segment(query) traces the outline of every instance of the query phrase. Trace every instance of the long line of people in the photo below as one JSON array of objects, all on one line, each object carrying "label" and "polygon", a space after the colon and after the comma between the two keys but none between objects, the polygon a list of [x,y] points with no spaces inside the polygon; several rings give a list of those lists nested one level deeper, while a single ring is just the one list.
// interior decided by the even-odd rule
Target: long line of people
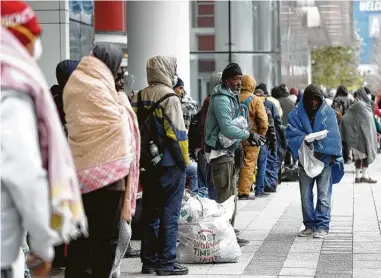
[{"label": "long line of people", "polygon": [[[339,87],[330,104],[319,87],[310,84],[303,92],[293,88],[289,91],[285,84],[274,87],[270,94],[265,83],[257,85],[254,77],[243,72],[238,64],[231,63],[221,72],[211,75],[209,92],[201,108],[184,89],[185,84],[177,75],[177,58],[166,56],[156,56],[149,59],[146,66],[148,86],[129,99],[123,90],[124,85],[123,72],[120,68],[123,52],[114,44],[100,44],[79,61],[66,60],[59,63],[56,68],[57,84],[48,90],[45,80],[35,61],[41,53],[38,41],[41,29],[33,10],[21,1],[8,2],[2,1],[1,6],[2,25],[1,30],[1,134],[2,138],[1,209],[1,277],[20,277],[18,272],[25,272],[22,247],[30,252],[28,259],[40,260],[34,270],[35,275],[48,275],[56,252],[55,263],[66,267],[65,277],[95,277],[104,278],[120,276],[120,263],[127,250],[131,236],[130,224],[134,217],[138,193],[142,191],[141,226],[142,236],[140,256],[143,274],[172,275],[186,275],[189,269],[175,261],[180,207],[187,186],[192,193],[223,203],[234,195],[236,208],[238,200],[252,201],[275,193],[282,180],[284,165],[297,169],[301,195],[303,221],[306,228],[297,235],[304,236],[325,237],[329,231],[332,185],[340,181],[344,173],[344,162],[349,162],[351,151],[356,165],[356,183],[375,183],[368,173],[368,165],[375,161],[377,150],[377,132],[381,92],[372,103],[369,88],[359,88],[351,102],[345,86]],[[303,158],[310,149],[321,171],[312,177]],[[318,201],[315,208],[312,192],[315,181],[318,189]],[[244,246],[248,241],[238,237],[240,231],[235,229],[238,245]],[[234,228],[236,209],[230,222]]]}]

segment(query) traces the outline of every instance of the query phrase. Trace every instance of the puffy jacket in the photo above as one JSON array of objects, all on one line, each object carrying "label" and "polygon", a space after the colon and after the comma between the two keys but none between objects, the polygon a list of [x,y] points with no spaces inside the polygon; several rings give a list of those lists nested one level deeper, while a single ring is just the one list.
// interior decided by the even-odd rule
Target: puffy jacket
[{"label": "puffy jacket", "polygon": [[241,103],[243,103],[248,97],[253,96],[252,101],[248,104],[249,117],[252,130],[254,133],[258,133],[262,135],[266,134],[268,127],[268,120],[265,107],[263,103],[260,98],[252,95],[254,91],[256,86],[256,82],[253,77],[248,75],[244,75],[242,80],[241,91],[239,97]]},{"label": "puffy jacket", "polygon": [[[214,87],[211,93],[211,97],[206,120],[206,125],[205,130],[206,134],[205,138],[206,148],[208,147],[215,150],[226,150],[233,154],[239,145],[241,140],[247,139],[250,135],[249,131],[239,128],[231,122],[240,115],[240,108],[239,97],[230,90],[223,83]],[[239,140],[226,149],[220,143],[218,137],[220,132],[227,137]]]},{"label": "puffy jacket", "polygon": [[[158,123],[158,135],[164,150],[161,162],[161,166],[177,166],[184,170],[189,163],[189,157],[187,133],[184,122],[181,103],[179,97],[174,96],[166,99],[160,105],[160,109],[156,109],[154,113]],[[165,56],[156,56],[148,60],[147,65],[147,79],[149,86],[144,89],[140,92],[144,106],[148,109],[160,99],[167,94],[174,93],[172,81],[174,80],[176,68],[176,58]],[[137,113],[138,101],[137,94],[132,100],[132,106]]]}]

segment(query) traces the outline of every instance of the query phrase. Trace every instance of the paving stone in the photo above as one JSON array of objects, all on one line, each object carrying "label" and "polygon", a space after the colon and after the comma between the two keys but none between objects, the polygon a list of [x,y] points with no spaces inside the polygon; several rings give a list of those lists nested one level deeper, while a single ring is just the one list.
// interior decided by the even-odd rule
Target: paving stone
[{"label": "paving stone", "polygon": [[306,268],[299,268],[295,267],[293,268],[289,268],[283,267],[280,273],[280,275],[285,275],[294,276],[296,275],[301,276],[305,276],[314,277],[316,272],[316,269]]},{"label": "paving stone", "polygon": [[367,269],[381,269],[381,262],[376,260],[363,261],[359,261],[355,260],[353,262],[353,268],[358,268],[358,269],[362,268]]}]

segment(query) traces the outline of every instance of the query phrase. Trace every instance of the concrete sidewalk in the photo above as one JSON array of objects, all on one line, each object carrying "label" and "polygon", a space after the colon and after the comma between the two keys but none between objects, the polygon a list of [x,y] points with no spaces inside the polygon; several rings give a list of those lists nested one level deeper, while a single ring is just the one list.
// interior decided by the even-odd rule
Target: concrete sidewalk
[{"label": "concrete sidewalk", "polygon": [[[354,165],[346,165],[346,173],[341,183],[334,186],[333,197],[332,219],[330,233],[325,239],[299,238],[295,235],[303,227],[302,222],[299,188],[298,183],[281,183],[278,192],[269,197],[252,201],[239,201],[239,211],[236,220],[236,228],[242,229],[241,238],[250,240],[250,244],[242,248],[243,254],[238,263],[233,264],[197,265],[189,265],[190,272],[187,277],[221,276],[226,277],[265,277],[269,278],[282,277],[343,277],[374,278],[381,277],[381,234],[380,230],[381,212],[381,156],[370,166],[370,174],[380,182],[374,185],[364,184],[354,184]],[[139,274],[141,269],[140,259],[124,259],[122,265],[122,277],[153,277]],[[139,248],[139,242],[134,242],[134,247]]]}]

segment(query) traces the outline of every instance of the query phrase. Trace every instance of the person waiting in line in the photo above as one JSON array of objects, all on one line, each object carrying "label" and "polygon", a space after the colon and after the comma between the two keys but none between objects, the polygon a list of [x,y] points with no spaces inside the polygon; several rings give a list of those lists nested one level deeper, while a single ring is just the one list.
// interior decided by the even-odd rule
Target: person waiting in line
[{"label": "person waiting in line", "polygon": [[69,78],[72,73],[76,68],[79,62],[75,60],[64,60],[57,64],[56,69],[56,74],[57,84],[52,86],[50,89],[51,92],[58,111],[61,122],[66,135],[67,137],[67,132],[65,116],[63,104],[63,94],[64,88]]},{"label": "person waiting in line", "polygon": [[[237,196],[236,183],[235,179],[236,173],[235,161],[240,161],[241,157],[234,157],[235,154],[239,154],[236,150],[240,145],[242,140],[247,140],[251,146],[259,146],[265,143],[266,137],[235,126],[232,121],[240,115],[239,95],[242,79],[242,71],[238,64],[232,62],[224,70],[222,74],[222,83],[214,87],[212,91],[206,120],[205,133],[205,151],[211,166],[213,180],[216,190],[216,202],[223,203],[232,196]],[[219,140],[219,135],[220,131],[224,136],[237,140],[229,147],[225,148]],[[245,240],[237,239],[239,244],[242,245],[249,243]],[[236,208],[231,222],[233,226],[236,212]]]},{"label": "person waiting in line", "polygon": [[[192,118],[198,113],[199,109],[197,102],[192,99],[190,95],[186,92],[184,88],[184,84],[183,80],[179,76],[177,83],[173,88],[175,92],[180,98],[182,109],[185,127],[188,132],[189,128]],[[195,156],[190,157],[190,163],[188,167],[187,165],[186,171],[186,175],[189,180],[189,188],[193,194],[197,195],[199,191],[199,187],[200,189],[206,186],[204,184],[200,184],[204,179],[199,179],[198,174],[198,168],[197,164],[193,158],[197,158]]]},{"label": "person waiting in line", "polygon": [[135,201],[138,187],[139,175],[140,140],[139,128],[136,116],[124,92],[117,92],[115,85],[115,80],[123,58],[123,53],[120,48],[112,44],[100,44],[95,46],[90,55],[83,57],[76,69],[72,74],[64,89],[64,109],[68,132],[68,141],[73,154],[81,187],[84,205],[89,222],[89,238],[80,238],[70,243],[68,250],[68,256],[65,278],[86,277],[86,262],[89,262],[89,267],[92,272],[92,277],[109,277],[115,260],[115,256],[118,243],[121,218],[130,222],[135,209]]},{"label": "person waiting in line", "polygon": [[[256,85],[255,79],[249,75],[243,75],[241,89],[239,95],[239,99],[241,104],[246,102],[250,97],[251,99],[247,106],[250,130],[255,133],[265,136],[268,128],[268,119],[263,102],[260,98],[253,95]],[[239,175],[238,198],[242,200],[254,199],[254,196],[250,196],[250,192],[253,184],[253,173],[256,167],[260,148],[259,146],[251,146],[247,140],[246,140],[241,143],[245,153],[244,162]]]},{"label": "person waiting in line", "polygon": [[[332,185],[339,182],[344,174],[341,143],[341,138],[334,110],[328,106],[320,89],[311,83],[305,90],[303,98],[296,108],[289,114],[288,123],[286,130],[287,140],[294,157],[298,157],[303,144],[306,144],[308,148],[313,148],[313,153],[314,157],[323,163],[324,167],[319,175],[311,178],[307,173],[301,161],[298,168],[303,220],[305,229],[298,233],[298,237],[307,237],[312,236],[316,238],[323,238],[328,234],[331,217],[331,207]],[[324,131],[328,131],[326,137],[312,142],[306,140],[306,136],[313,133]],[[314,201],[313,188],[316,181],[317,188],[317,203],[315,208]]]},{"label": "person waiting in line", "polygon": [[177,59],[169,56],[156,56],[149,59],[146,66],[148,86],[132,98],[132,104],[140,122],[140,112],[146,107],[158,106],[153,112],[153,116],[158,123],[156,132],[159,136],[160,146],[163,154],[157,169],[141,175],[141,181],[143,188],[142,206],[143,236],[141,246],[142,274],[151,274],[156,271],[156,275],[188,275],[188,268],[176,262],[176,248],[179,216],[185,187],[185,174],[186,168],[189,164],[189,155],[187,133],[184,122],[180,99],[175,94],[173,88],[177,83]]},{"label": "person waiting in line", "polygon": [[374,123],[374,111],[373,113],[374,106],[370,99],[371,95],[366,93],[365,88],[360,88],[355,94],[355,103],[347,110],[340,123],[340,130],[344,141],[352,150],[355,161],[356,173],[355,182],[358,183],[364,182],[365,183],[377,183],[377,181],[372,179],[369,175],[368,170],[368,166],[375,161],[377,153],[377,138],[376,127]]},{"label": "person waiting in line", "polygon": [[51,269],[54,252],[53,244],[69,240],[82,232],[86,233],[86,220],[80,196],[75,168],[53,100],[43,75],[36,62],[42,56],[41,28],[35,13],[29,5],[21,1],[1,1],[1,50],[0,54],[1,68],[1,203],[1,278],[30,277],[28,269],[25,265],[23,249],[29,253],[29,248],[26,243],[26,232],[28,236],[30,248],[29,258],[33,262],[38,257],[41,261],[33,271],[33,275],[46,277]]},{"label": "person waiting in line", "polygon": [[[282,118],[283,112],[281,107],[279,101],[272,96],[272,94],[276,94],[277,87],[274,87],[271,91],[271,95],[267,89],[267,85],[261,82],[256,88],[256,90],[262,90],[258,91],[261,96],[263,95],[265,99],[264,102],[265,107],[270,110],[274,118],[274,122],[277,134],[277,159],[278,166],[276,167],[278,170],[278,175],[277,180],[279,185],[281,182],[282,166],[285,156],[287,152],[287,144],[284,131],[285,127],[282,122]],[[271,172],[271,175],[265,175],[265,190],[267,192],[272,192],[273,190],[266,186],[272,184],[269,179],[266,181],[267,177],[273,176]],[[275,168],[274,159],[274,157],[270,158],[270,163],[265,168],[271,167],[273,164]],[[269,153],[269,156],[272,156],[272,153]],[[276,112],[274,109],[275,106]]]},{"label": "person waiting in line", "polygon": [[203,103],[201,110],[201,128],[200,126],[201,134],[201,147],[199,159],[198,163],[199,169],[199,174],[203,174],[205,178],[204,179],[208,185],[208,197],[213,200],[216,200],[216,192],[211,173],[211,166],[206,157],[205,148],[205,126],[207,115],[208,110],[210,102],[210,95],[214,87],[221,84],[222,80],[221,81],[222,72],[216,72],[211,75],[209,83],[208,94]]},{"label": "person waiting in line", "polygon": [[[339,125],[342,118],[353,103],[353,101],[349,98],[347,88],[343,85],[339,85],[336,91],[336,94],[333,100],[332,107],[335,111],[338,116],[339,121]],[[344,162],[346,163],[350,163],[350,149],[347,143],[343,141],[343,154]],[[342,133],[342,137],[344,137],[343,135]]]},{"label": "person waiting in line", "polygon": [[266,166],[266,171],[264,177],[264,192],[272,193],[276,191],[279,181],[279,175],[278,177],[279,168],[281,165],[280,161],[282,161],[284,156],[285,151],[287,148],[287,144],[284,132],[284,127],[275,105],[270,101],[267,98],[264,92],[260,89],[255,89],[255,95],[260,98],[263,102],[266,109],[270,111],[276,134],[276,152],[268,152]]}]

